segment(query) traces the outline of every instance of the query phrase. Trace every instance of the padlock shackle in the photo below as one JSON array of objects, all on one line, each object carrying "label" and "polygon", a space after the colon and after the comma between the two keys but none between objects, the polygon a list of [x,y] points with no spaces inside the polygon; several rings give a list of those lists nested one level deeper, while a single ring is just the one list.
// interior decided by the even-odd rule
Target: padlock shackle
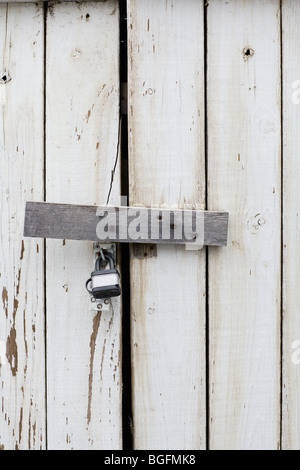
[{"label": "padlock shackle", "polygon": [[[104,254],[105,260],[109,263],[110,269],[114,269],[115,267],[115,263],[113,258],[112,255],[108,254]],[[95,266],[95,270],[98,271],[102,270],[101,269],[101,259],[99,256],[96,260]]]}]

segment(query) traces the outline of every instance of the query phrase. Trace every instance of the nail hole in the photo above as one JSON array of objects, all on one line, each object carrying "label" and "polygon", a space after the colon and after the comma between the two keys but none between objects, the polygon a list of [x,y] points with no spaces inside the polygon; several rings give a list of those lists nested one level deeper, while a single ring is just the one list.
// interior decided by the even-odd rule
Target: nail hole
[{"label": "nail hole", "polygon": [[251,48],[247,47],[245,48],[244,48],[243,52],[243,56],[245,61],[247,60],[254,55],[254,50]]},{"label": "nail hole", "polygon": [[11,78],[7,72],[7,71],[2,74],[4,75],[0,75],[0,83],[3,83],[1,84],[5,83],[5,84],[9,82],[11,79]]}]

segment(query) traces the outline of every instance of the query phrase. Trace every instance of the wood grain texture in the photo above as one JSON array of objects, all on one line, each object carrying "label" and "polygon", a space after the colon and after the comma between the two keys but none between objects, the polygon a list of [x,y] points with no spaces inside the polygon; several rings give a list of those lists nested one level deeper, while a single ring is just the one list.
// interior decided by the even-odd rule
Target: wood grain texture
[{"label": "wood grain texture", "polygon": [[300,34],[299,30],[300,12],[300,3],[290,0],[284,0],[282,4],[283,72],[283,388],[282,392],[283,400],[282,446],[284,450],[298,450],[300,446],[300,370],[299,361],[300,319],[299,314],[300,308],[299,285],[300,266],[299,259],[300,225],[299,217],[300,205],[299,180],[300,172],[299,147],[300,102],[299,98],[300,80],[300,57],[299,46]]},{"label": "wood grain texture", "polygon": [[21,5],[14,4],[0,5],[0,61],[1,65],[0,98],[0,286],[1,297],[0,324],[0,450],[15,450],[44,449],[46,444],[45,411],[44,290],[44,259],[43,240],[22,240],[25,201],[34,198],[43,199],[43,125],[44,115],[43,96],[44,30],[43,7],[41,3]]},{"label": "wood grain texture", "polygon": [[[105,204],[111,189],[110,202],[119,204],[120,185],[118,156],[119,134],[119,13],[117,0],[110,0],[106,2],[66,3],[50,3],[47,18],[47,48],[46,77],[47,84],[46,115],[47,200],[51,202],[61,202],[77,204]],[[119,298],[113,300],[113,310],[95,315],[90,309],[90,300],[85,289],[85,282],[89,277],[93,267],[93,246],[92,242],[59,241],[47,240],[47,350],[48,370],[48,435],[49,449],[119,449],[122,444],[121,410],[121,310]]]},{"label": "wood grain texture", "polygon": [[207,9],[207,23],[208,171],[208,205],[210,209],[226,207],[230,214],[228,248],[221,250],[209,249],[209,276],[210,358],[210,449],[258,449],[271,450],[279,447],[280,435],[280,252],[281,230],[280,216],[281,188],[281,139],[280,110],[281,106],[280,53],[280,2],[272,0],[265,1],[251,0],[244,2],[237,0],[210,0]]},{"label": "wood grain texture", "polygon": [[186,244],[209,245],[222,246],[227,244],[228,221],[228,213],[204,211],[157,209],[152,209],[141,207],[89,206],[28,202],[26,206],[24,232],[24,237],[38,237],[63,239],[105,241],[131,243]]},{"label": "wood grain texture", "polygon": [[[129,169],[130,205],[164,205],[183,208],[185,204],[204,208],[205,193],[204,146],[204,94],[203,3],[195,0],[182,1],[128,0],[128,64]],[[194,251],[190,252],[179,246],[157,246],[157,257],[139,257],[132,249],[131,260],[131,303],[133,394],[133,432],[135,449],[202,449],[205,445],[205,253]]]}]

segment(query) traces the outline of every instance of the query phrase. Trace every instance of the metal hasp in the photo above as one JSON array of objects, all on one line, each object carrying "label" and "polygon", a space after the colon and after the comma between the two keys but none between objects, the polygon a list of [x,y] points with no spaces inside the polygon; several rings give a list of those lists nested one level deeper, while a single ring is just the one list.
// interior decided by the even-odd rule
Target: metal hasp
[{"label": "metal hasp", "polygon": [[[90,277],[86,283],[86,287],[91,297],[91,309],[94,311],[104,311],[109,310],[111,303],[111,298],[121,295],[119,271],[115,269],[116,261],[116,244],[101,244],[97,242],[94,244],[93,269]],[[108,265],[110,269],[106,269]]]}]

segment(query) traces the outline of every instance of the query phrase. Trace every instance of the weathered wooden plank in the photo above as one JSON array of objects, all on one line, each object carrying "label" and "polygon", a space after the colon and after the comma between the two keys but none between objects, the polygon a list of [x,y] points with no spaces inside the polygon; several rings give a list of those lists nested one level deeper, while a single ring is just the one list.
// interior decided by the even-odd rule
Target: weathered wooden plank
[{"label": "weathered wooden plank", "polygon": [[210,0],[207,9],[207,66],[208,128],[208,204],[210,209],[225,207],[231,215],[227,250],[209,250],[210,384],[210,449],[262,449],[269,450],[278,448],[280,439],[280,297],[281,183],[280,158],[281,140],[280,19],[280,2],[275,0],[251,0],[244,2],[237,0]]},{"label": "weathered wooden plank", "polygon": [[[203,3],[196,0],[181,1],[129,0],[128,5],[128,70],[129,168],[130,204],[150,206],[155,205],[182,208],[187,204],[204,208],[205,195],[204,144],[204,86]],[[199,449],[205,447],[206,434],[205,391],[205,252],[187,251],[181,246],[165,246],[159,245],[155,254],[146,249],[141,257],[140,252],[132,248],[131,261],[131,305],[133,396],[133,432],[135,449]]]},{"label": "weathered wooden plank", "polygon": [[27,202],[24,229],[24,237],[37,237],[82,240],[106,241],[132,243],[143,243],[186,244],[209,245],[224,246],[227,242],[228,220],[228,213],[186,210],[152,209],[141,207],[127,207],[87,206],[45,203]]},{"label": "weathered wooden plank", "polygon": [[[47,48],[46,79],[47,83],[46,112],[47,199],[56,202],[91,204],[106,202],[109,194],[111,203],[119,204],[120,185],[119,166],[119,13],[117,0],[109,0],[105,2],[67,3],[50,3],[47,18]],[[118,449],[122,446],[121,381],[121,317],[120,298],[113,299],[113,310],[94,315],[90,308],[90,300],[85,289],[85,282],[93,269],[93,243],[47,240],[47,319],[48,402],[48,435],[49,449]]]},{"label": "weathered wooden plank", "polygon": [[300,309],[299,286],[298,282],[300,273],[299,255],[300,227],[299,217],[300,207],[299,179],[300,175],[299,145],[300,103],[299,95],[300,85],[300,54],[299,47],[300,33],[299,29],[300,13],[300,3],[290,0],[283,0],[282,5],[282,30],[283,48],[282,52],[283,62],[282,66],[283,80],[283,197],[283,384],[282,395],[283,399],[282,426],[282,449],[287,450],[298,450],[300,446],[300,371],[299,360],[300,320],[299,313]]},{"label": "weathered wooden plank", "polygon": [[0,5],[0,61],[1,65],[0,98],[0,272],[1,309],[0,314],[0,450],[14,450],[45,449],[46,443],[45,408],[44,291],[44,242],[40,240],[26,240],[22,239],[25,200],[33,198],[43,199],[43,147],[44,139],[43,126],[44,116],[43,95],[44,31],[43,4]]}]

